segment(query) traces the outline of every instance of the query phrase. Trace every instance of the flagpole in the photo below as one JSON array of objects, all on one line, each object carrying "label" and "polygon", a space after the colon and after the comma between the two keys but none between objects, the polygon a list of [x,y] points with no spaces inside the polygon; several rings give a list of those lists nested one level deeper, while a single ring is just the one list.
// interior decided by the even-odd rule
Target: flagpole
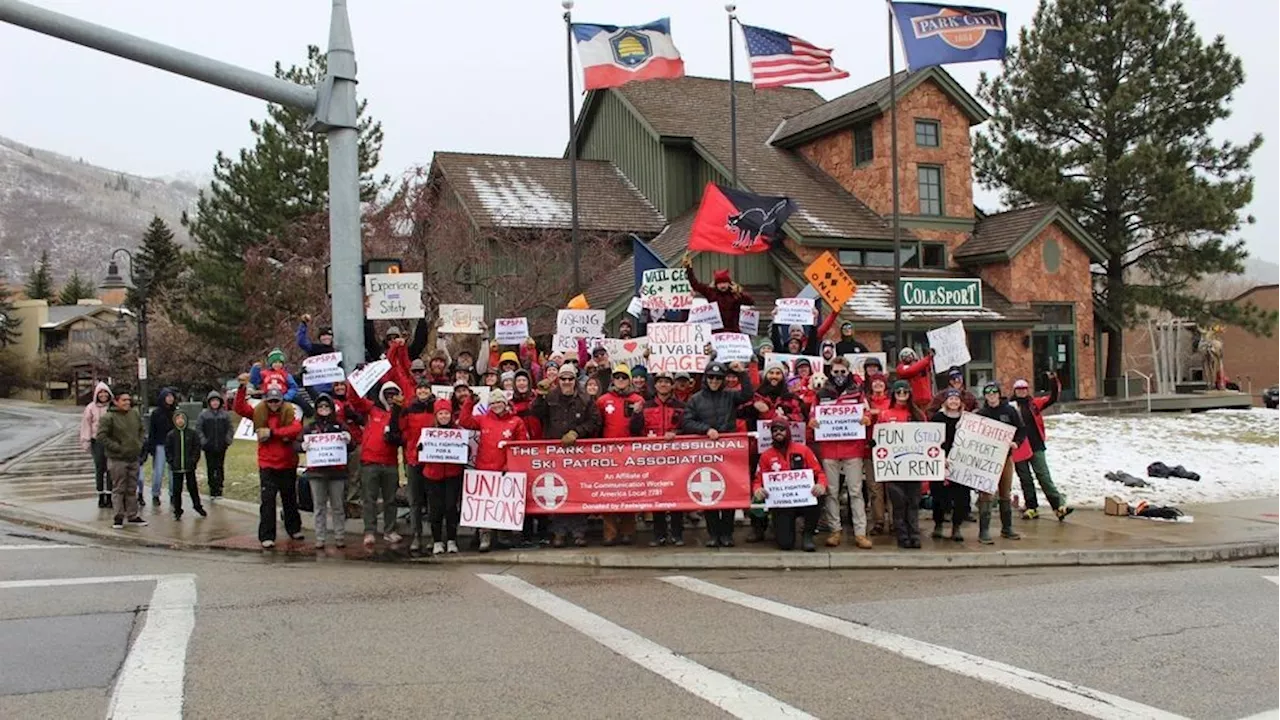
[{"label": "flagpole", "polygon": [[561,4],[565,11],[563,16],[566,29],[568,105],[569,138],[570,191],[571,195],[571,238],[573,265],[573,292],[575,296],[581,293],[579,229],[578,180],[576,165],[577,160],[573,60],[574,41],[572,29],[571,11],[573,6],[573,0],[562,0]]},{"label": "flagpole", "polygon": [[733,3],[728,3],[724,6],[728,16],[729,81],[730,91],[731,157],[731,185],[737,189],[738,163],[736,120],[737,111],[735,67],[733,25],[736,18],[735,11],[737,6]]},{"label": "flagpole", "polygon": [[903,341],[901,294],[901,245],[900,230],[898,136],[895,54],[894,27],[894,17],[891,6],[886,2],[888,13],[888,52],[890,83],[889,87],[891,100],[890,112],[891,158],[892,228],[894,263],[894,329],[896,348],[900,352],[904,346]]}]

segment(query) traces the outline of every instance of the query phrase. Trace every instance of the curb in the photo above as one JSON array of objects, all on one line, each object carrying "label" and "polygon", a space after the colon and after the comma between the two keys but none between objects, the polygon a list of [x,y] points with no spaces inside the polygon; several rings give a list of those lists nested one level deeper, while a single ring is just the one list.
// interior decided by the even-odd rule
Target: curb
[{"label": "curb", "polygon": [[[968,552],[849,551],[845,552],[724,552],[695,549],[681,552],[649,553],[645,551],[588,551],[543,549],[535,551],[503,551],[490,554],[471,553],[431,558],[404,558],[408,562],[436,564],[471,564],[651,570],[810,570],[883,569],[964,569],[1075,566],[1103,566],[1224,562],[1280,556],[1280,540],[1273,538],[1258,541],[1191,546],[1082,550],[1003,550]],[[261,553],[257,548],[226,548],[174,540],[162,542],[123,531],[76,523],[0,502],[0,520],[111,542],[136,546],[174,550]]]}]

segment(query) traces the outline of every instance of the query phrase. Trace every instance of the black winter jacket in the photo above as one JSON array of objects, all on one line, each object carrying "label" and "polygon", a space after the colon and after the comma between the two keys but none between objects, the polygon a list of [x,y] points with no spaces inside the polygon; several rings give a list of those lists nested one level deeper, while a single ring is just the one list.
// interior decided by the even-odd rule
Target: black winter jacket
[{"label": "black winter jacket", "polygon": [[999,404],[994,407],[989,406],[985,401],[981,403],[977,411],[978,414],[1015,427],[1015,434],[1012,441],[1016,444],[1020,444],[1026,436],[1026,430],[1019,416],[1019,412],[1002,397]]},{"label": "black winter jacket", "polygon": [[705,435],[712,427],[721,433],[733,432],[736,428],[737,410],[739,406],[752,400],[755,392],[748,372],[736,373],[742,386],[735,391],[724,388],[718,391],[712,391],[706,388],[704,379],[704,388],[690,397],[682,422],[682,432],[686,434]]},{"label": "black winter jacket", "polygon": [[572,430],[581,438],[599,437],[602,429],[602,422],[598,408],[592,399],[582,390],[571,396],[564,395],[556,388],[546,395],[538,397],[532,405],[531,412],[542,424],[544,439],[559,439]]},{"label": "black winter jacket", "polygon": [[225,400],[216,411],[209,406],[212,398],[222,398],[221,394],[216,390],[209,393],[205,401],[205,407],[198,416],[195,424],[195,428],[200,440],[200,445],[204,452],[215,452],[224,451],[230,447],[234,439],[235,428],[232,423],[231,416],[226,407]]}]

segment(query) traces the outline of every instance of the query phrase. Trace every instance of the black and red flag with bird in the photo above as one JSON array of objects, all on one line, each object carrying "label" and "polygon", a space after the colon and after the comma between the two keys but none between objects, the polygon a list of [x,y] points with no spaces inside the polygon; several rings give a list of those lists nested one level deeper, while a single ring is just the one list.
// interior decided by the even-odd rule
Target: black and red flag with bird
[{"label": "black and red flag with bird", "polygon": [[782,225],[796,209],[795,203],[787,197],[761,196],[708,182],[690,233],[688,248],[692,251],[707,251],[735,255],[765,252],[783,239]]}]

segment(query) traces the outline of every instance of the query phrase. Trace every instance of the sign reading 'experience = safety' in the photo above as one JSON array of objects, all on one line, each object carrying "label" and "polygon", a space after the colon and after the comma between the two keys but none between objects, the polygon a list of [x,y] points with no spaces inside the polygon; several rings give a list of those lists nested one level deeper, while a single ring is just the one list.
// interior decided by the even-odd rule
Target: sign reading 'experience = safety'
[{"label": "sign reading 'experience = safety'", "polygon": [[749,437],[744,434],[726,434],[715,440],[702,437],[682,437],[670,440],[628,438],[585,440],[566,448],[556,441],[518,442],[507,445],[507,471],[525,473],[529,479],[526,511],[530,514],[677,511],[748,508],[750,504],[748,471]]}]

